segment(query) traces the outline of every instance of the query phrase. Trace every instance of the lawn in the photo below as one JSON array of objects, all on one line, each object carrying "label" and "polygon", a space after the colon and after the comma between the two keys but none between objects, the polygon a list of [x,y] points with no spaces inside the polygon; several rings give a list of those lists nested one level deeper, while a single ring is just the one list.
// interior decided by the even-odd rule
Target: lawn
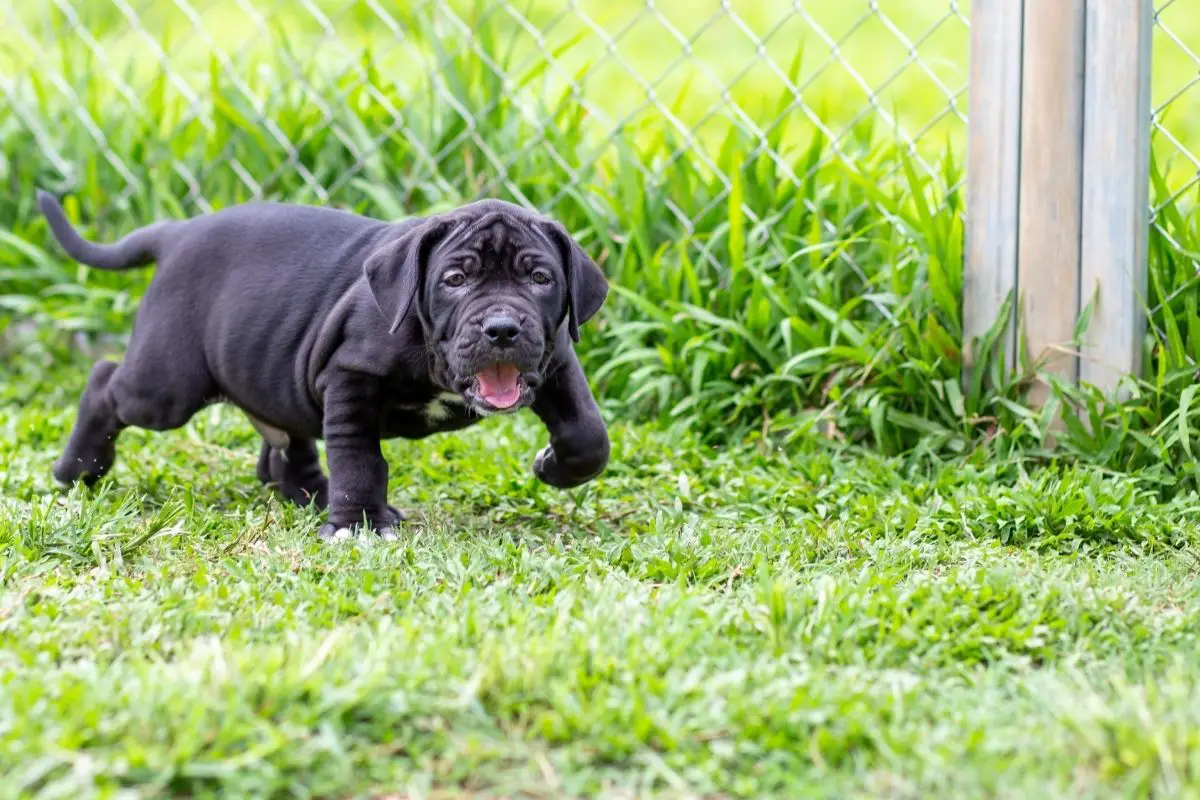
[{"label": "lawn", "polygon": [[537,485],[527,467],[543,436],[531,419],[493,420],[470,433],[389,446],[392,501],[419,513],[399,542],[322,546],[312,536],[317,519],[265,495],[252,475],[257,447],[251,429],[234,413],[214,408],[181,433],[124,435],[119,466],[98,493],[54,492],[48,470],[72,419],[71,403],[85,371],[74,363],[35,381],[28,370],[5,381],[0,491],[0,782],[6,795],[109,796],[120,788],[182,796],[746,796],[1031,797],[1197,796],[1200,746],[1200,603],[1194,554],[1200,501],[1192,494],[1164,503],[1138,479],[1083,467],[1027,471],[1015,459],[938,464],[838,451],[815,437],[784,451],[743,447],[716,450],[637,425],[615,424],[613,468],[589,489],[563,494]]},{"label": "lawn", "polygon": [[[744,30],[713,2],[658,0],[654,7],[702,56],[676,65],[672,34],[633,0],[578,0],[594,29],[545,0],[520,6],[546,36],[540,45],[501,4],[454,3],[471,36],[446,15],[368,0],[260,1],[262,28],[233,0],[195,3],[206,41],[181,2],[0,2],[0,296],[0,797],[298,796],[341,797],[1200,797],[1200,587],[1197,582],[1200,314],[1195,190],[1173,197],[1197,172],[1161,135],[1156,151],[1144,369],[1116,397],[1055,383],[1047,407],[1031,406],[1026,393],[1040,366],[1025,353],[1006,371],[993,327],[965,384],[962,335],[963,131],[933,77],[957,91],[965,82],[966,2],[811,2],[764,43],[773,71]],[[123,433],[117,469],[94,491],[59,492],[50,478],[95,354],[120,351],[150,271],[106,275],[65,262],[33,207],[34,185],[65,194],[68,213],[95,238],[261,196],[397,218],[488,194],[528,202],[558,217],[606,269],[613,292],[578,348],[613,432],[613,462],[602,479],[570,493],[538,485],[528,467],[546,437],[530,414],[419,442],[388,442],[392,503],[413,513],[398,542],[317,543],[318,516],[273,499],[255,480],[256,434],[235,411],[214,407],[172,434]],[[1156,104],[1191,82],[1200,41],[1194,0],[1164,3],[1155,48]],[[925,135],[911,151],[866,101],[812,24],[842,42],[841,55],[871,87],[883,85],[908,52],[871,6],[918,44],[922,62],[876,92],[879,109]],[[1173,102],[1163,125],[1186,147],[1200,148],[1200,91]],[[729,2],[753,35],[764,38],[796,3]],[[655,82],[656,100],[689,130],[667,121],[620,62]],[[728,92],[748,115],[706,114]],[[123,12],[134,10],[172,72]],[[390,35],[377,7],[403,22],[405,37]],[[800,110],[786,83],[807,85]]]}]

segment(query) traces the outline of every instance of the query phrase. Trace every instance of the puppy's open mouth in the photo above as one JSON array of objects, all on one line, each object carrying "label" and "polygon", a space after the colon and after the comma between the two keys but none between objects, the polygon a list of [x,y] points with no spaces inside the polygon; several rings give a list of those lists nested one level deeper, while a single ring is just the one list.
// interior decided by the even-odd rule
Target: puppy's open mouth
[{"label": "puppy's open mouth", "polygon": [[490,366],[475,374],[471,392],[476,400],[491,410],[502,412],[509,412],[517,409],[525,393],[526,386],[518,366],[508,363],[499,363]]}]

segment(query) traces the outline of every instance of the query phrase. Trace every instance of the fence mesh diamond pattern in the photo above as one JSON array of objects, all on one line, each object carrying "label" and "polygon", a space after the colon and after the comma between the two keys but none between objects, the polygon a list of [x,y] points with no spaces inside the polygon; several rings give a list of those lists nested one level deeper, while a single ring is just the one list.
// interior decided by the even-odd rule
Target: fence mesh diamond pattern
[{"label": "fence mesh diamond pattern", "polygon": [[[859,146],[864,138],[886,138],[907,145],[926,170],[946,140],[961,140],[965,121],[967,14],[959,2],[852,2],[640,0],[394,4],[373,0],[47,0],[46,4],[0,0],[0,91],[12,114],[7,123],[25,127],[64,189],[74,185],[83,169],[106,173],[116,207],[142,190],[148,172],[171,171],[184,211],[211,209],[213,189],[234,183],[247,199],[288,194],[320,202],[345,202],[381,175],[377,162],[401,146],[412,163],[400,179],[399,208],[418,196],[425,202],[498,192],[526,203],[536,200],[510,175],[514,164],[525,158],[547,159],[571,175],[580,165],[556,147],[554,102],[567,96],[584,109],[591,153],[600,154],[614,131],[644,128],[667,132],[679,152],[717,152],[729,128],[739,129],[778,160],[782,173],[799,182],[795,159],[782,152],[795,143],[779,132],[798,118],[826,137],[835,156]],[[525,123],[519,149],[500,152],[489,133],[501,107]],[[136,127],[156,129],[164,146],[156,151],[129,149],[123,142]],[[673,167],[670,157],[640,167],[651,182]],[[475,77],[491,96],[462,85],[464,55]],[[551,207],[572,189],[563,185],[537,202]],[[436,112],[411,110],[418,96]]]},{"label": "fence mesh diamond pattern", "polygon": [[[966,135],[968,0],[843,0],[475,0],[398,3],[369,0],[0,0],[0,123],[33,140],[43,163],[24,169],[65,192],[87,175],[106,191],[105,207],[123,214],[153,176],[168,174],[171,198],[181,213],[212,210],[214,202],[271,197],[347,205],[370,201],[378,211],[397,214],[492,193],[550,210],[577,188],[570,179],[545,188],[514,177],[515,164],[546,163],[558,174],[583,181],[620,131],[670,138],[666,157],[619,162],[648,182],[661,181],[683,153],[698,154],[726,187],[709,205],[725,202],[734,182],[718,157],[731,129],[741,132],[747,166],[765,152],[785,179],[800,183],[818,166],[797,157],[807,138],[818,134],[828,143],[821,158],[866,157],[873,142],[886,141],[907,148],[919,169],[936,178],[945,151],[960,156]],[[1156,0],[1153,126],[1163,185],[1154,192],[1153,217],[1200,182],[1200,158],[1188,146],[1197,140],[1200,53],[1195,0]],[[667,209],[685,229],[701,210]],[[567,128],[589,144],[567,150],[560,146]],[[510,137],[493,135],[508,125]]]},{"label": "fence mesh diamond pattern", "polygon": [[1195,21],[1200,7],[1190,0],[1160,0],[1156,3],[1153,56],[1162,68],[1155,70],[1152,125],[1164,186],[1155,196],[1151,211],[1156,220],[1165,207],[1183,196],[1200,182],[1200,159],[1190,146],[1197,146],[1200,129],[1196,109],[1200,96],[1197,86],[1200,82],[1200,30]]},{"label": "fence mesh diamond pattern", "polygon": [[[1196,273],[1200,265],[1177,240],[1178,224],[1172,226],[1169,215],[1195,193],[1200,180],[1200,160],[1193,148],[1200,148],[1200,40],[1200,5],[1194,0],[1155,0],[1153,37],[1152,110],[1152,146],[1154,162],[1150,191],[1151,219],[1154,233],[1176,254],[1184,259],[1189,272]],[[1157,341],[1169,341],[1168,333],[1163,327],[1164,311],[1186,302],[1189,288],[1194,292],[1195,280],[1182,279],[1170,290],[1159,291],[1151,286],[1153,301],[1147,315]]]}]

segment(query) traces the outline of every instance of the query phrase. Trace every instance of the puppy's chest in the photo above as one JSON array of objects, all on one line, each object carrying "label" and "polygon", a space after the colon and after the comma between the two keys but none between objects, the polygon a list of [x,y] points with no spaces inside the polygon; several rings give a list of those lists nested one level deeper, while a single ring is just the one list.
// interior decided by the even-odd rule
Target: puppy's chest
[{"label": "puppy's chest", "polygon": [[439,432],[460,429],[477,421],[478,417],[470,412],[461,396],[455,393],[434,391],[417,393],[397,392],[385,401],[383,417],[384,436],[390,437],[417,438]]}]

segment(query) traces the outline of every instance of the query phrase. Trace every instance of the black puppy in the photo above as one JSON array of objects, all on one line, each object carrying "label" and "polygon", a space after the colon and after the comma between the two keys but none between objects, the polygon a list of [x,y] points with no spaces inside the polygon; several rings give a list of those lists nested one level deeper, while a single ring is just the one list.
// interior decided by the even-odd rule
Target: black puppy
[{"label": "black puppy", "polygon": [[[487,199],[450,212],[393,224],[334,210],[279,204],[247,204],[190,220],[158,222],[104,246],[80,238],[53,197],[40,191],[37,200],[57,240],[74,259],[99,269],[117,270],[158,263],[137,315],[135,329],[123,364],[102,360],[93,367],[67,448],[52,470],[60,483],[95,482],[113,466],[117,433],[127,426],[164,431],[182,426],[199,410],[217,401],[237,405],[264,437],[257,476],[295,502],[329,509],[321,538],[342,538],[364,524],[389,539],[401,515],[387,504],[387,465],[381,451],[381,438],[418,438],[471,425],[482,417],[530,406],[548,428],[551,443],[533,461],[533,473],[546,484],[569,489],[598,476],[609,460],[608,434],[573,348],[579,326],[597,312],[608,294],[604,275],[561,225],[508,203]],[[314,439],[326,440],[329,480],[322,473]]]}]

